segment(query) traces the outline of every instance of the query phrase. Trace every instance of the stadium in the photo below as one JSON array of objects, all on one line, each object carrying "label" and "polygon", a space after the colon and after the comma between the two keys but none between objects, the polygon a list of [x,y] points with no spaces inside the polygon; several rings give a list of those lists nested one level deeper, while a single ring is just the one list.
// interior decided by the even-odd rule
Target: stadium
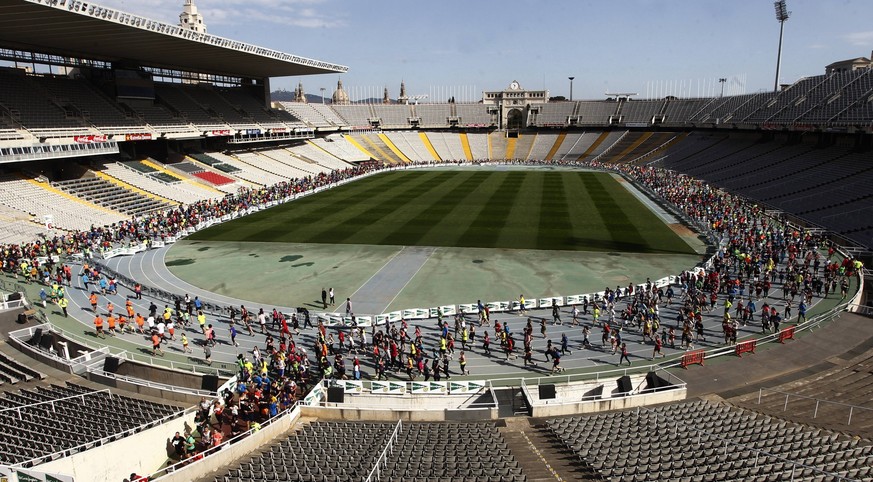
[{"label": "stadium", "polygon": [[185,0],[178,26],[80,0],[0,0],[0,456],[0,481],[367,481],[388,480],[873,481],[873,327],[866,266],[872,259],[873,58],[847,59],[769,92],[637,99],[624,93],[597,100],[571,100],[557,97],[511,80],[471,101],[431,102],[400,87],[397,98],[354,100],[340,79],[332,93],[313,101],[299,84],[289,100],[277,100],[270,79],[345,74],[349,67],[209,34],[193,0]]}]

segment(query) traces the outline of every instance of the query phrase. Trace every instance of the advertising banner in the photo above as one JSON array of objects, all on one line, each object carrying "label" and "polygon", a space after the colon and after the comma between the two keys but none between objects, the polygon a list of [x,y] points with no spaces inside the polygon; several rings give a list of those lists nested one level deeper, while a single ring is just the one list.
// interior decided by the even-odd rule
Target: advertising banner
[{"label": "advertising banner", "polygon": [[414,381],[411,384],[411,393],[418,394],[444,394],[448,393],[448,382],[424,381],[420,382]]},{"label": "advertising banner", "polygon": [[8,466],[0,465],[0,482],[76,482],[73,477],[65,475],[41,472],[29,469],[15,468]]},{"label": "advertising banner", "polygon": [[132,141],[149,140],[153,137],[151,133],[135,133],[129,134],[124,135],[125,141]]},{"label": "advertising banner", "polygon": [[76,143],[85,144],[100,143],[104,143],[108,141],[107,136],[103,135],[83,135],[79,136],[74,136],[73,139]]},{"label": "advertising banner", "polygon": [[370,389],[371,393],[394,394],[404,394],[406,391],[406,385],[405,383],[389,381],[372,381]]},{"label": "advertising banner", "polygon": [[485,303],[491,313],[496,312],[504,312],[509,311],[511,304],[509,301],[496,301],[492,302]]},{"label": "advertising banner", "polygon": [[359,394],[363,393],[363,382],[359,380],[338,380],[337,385],[343,387],[345,393]]},{"label": "advertising banner", "polygon": [[473,393],[477,392],[486,386],[486,381],[448,381],[449,389],[449,393],[454,394]]},{"label": "advertising banner", "polygon": [[430,318],[437,318],[438,316],[437,310],[441,310],[442,316],[447,317],[453,317],[457,314],[457,310],[455,305],[445,305],[439,307],[431,308],[430,313]]},{"label": "advertising banner", "polygon": [[563,297],[551,297],[549,298],[542,298],[538,300],[538,304],[540,308],[550,308],[555,305],[560,306],[564,306]]},{"label": "advertising banner", "polygon": [[428,318],[430,314],[430,309],[417,308],[413,309],[402,310],[402,314],[403,318],[408,320],[417,319],[424,319]]},{"label": "advertising banner", "polygon": [[582,304],[584,303],[584,299],[586,295],[580,295],[582,294],[578,295],[571,295],[566,297],[566,304],[569,305],[575,305]]}]

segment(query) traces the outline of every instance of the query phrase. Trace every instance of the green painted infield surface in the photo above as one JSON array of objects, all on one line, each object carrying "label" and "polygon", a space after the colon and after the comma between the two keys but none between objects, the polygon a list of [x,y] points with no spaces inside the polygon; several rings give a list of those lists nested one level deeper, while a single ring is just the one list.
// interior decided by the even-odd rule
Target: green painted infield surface
[{"label": "green painted infield surface", "polygon": [[338,300],[343,300],[360,287],[403,247],[395,246],[376,246],[276,243],[191,241],[185,240],[176,243],[165,255],[165,264],[174,275],[200,288],[223,295],[270,305],[287,306],[305,306],[309,304],[321,308],[320,297],[321,289],[335,288]]},{"label": "green painted infield surface", "polygon": [[421,246],[650,253],[691,254],[695,251],[609,174],[582,171],[490,170],[415,170],[381,174],[338,187],[195,233],[188,239],[199,241],[266,241],[270,242],[399,246]]},{"label": "green painted infield surface", "polygon": [[[572,295],[603,290],[607,286],[644,282],[647,277],[655,279],[687,269],[702,260],[700,255],[636,254],[467,248],[438,248],[384,311],[477,301],[508,301],[523,293],[529,298]],[[304,306],[321,309],[320,294],[322,287],[335,289],[338,301],[351,296],[387,263],[403,247],[391,246],[196,241],[186,240],[175,244],[164,259],[173,274],[201,288],[224,295],[269,305]]]}]

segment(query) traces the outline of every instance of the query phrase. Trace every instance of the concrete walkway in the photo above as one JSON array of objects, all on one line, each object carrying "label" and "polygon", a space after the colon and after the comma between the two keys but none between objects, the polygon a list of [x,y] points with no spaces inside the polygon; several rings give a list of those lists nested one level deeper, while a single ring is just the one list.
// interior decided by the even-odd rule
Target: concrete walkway
[{"label": "concrete walkway", "polygon": [[691,366],[687,370],[677,369],[672,372],[688,383],[688,396],[693,397],[713,393],[727,399],[756,391],[762,387],[772,387],[795,380],[838,366],[841,362],[833,359],[845,353],[873,347],[873,319],[850,313],[844,313],[836,320],[795,340],[787,340],[783,345],[772,344],[754,354],[744,354],[742,358],[728,356],[706,362],[706,366]]}]

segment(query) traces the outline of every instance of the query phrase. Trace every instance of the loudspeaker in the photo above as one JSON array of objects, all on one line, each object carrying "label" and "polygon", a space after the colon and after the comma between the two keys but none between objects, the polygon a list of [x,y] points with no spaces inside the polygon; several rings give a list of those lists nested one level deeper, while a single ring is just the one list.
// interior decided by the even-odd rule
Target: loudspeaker
[{"label": "loudspeaker", "polygon": [[31,338],[25,342],[29,345],[33,346],[37,346],[39,343],[42,337],[43,331],[41,328],[37,328]]},{"label": "loudspeaker", "polygon": [[602,397],[604,388],[604,385],[600,385],[595,388],[590,390],[583,394],[583,398],[587,399],[590,398],[598,398]]},{"label": "loudspeaker", "polygon": [[344,387],[329,387],[327,394],[327,402],[332,403],[344,403]]},{"label": "loudspeaker", "polygon": [[658,375],[654,372],[649,372],[646,376],[646,390],[650,390],[662,388],[671,386],[671,384],[666,380]]},{"label": "loudspeaker", "polygon": [[107,356],[104,360],[103,371],[110,373],[117,373],[119,365],[119,359],[115,357],[111,356]]},{"label": "loudspeaker", "polygon": [[219,379],[217,375],[203,375],[201,382],[201,390],[204,390],[212,392],[217,392],[219,385]]},{"label": "loudspeaker", "polygon": [[632,391],[633,387],[629,376],[623,376],[617,380],[617,387],[619,393],[628,393]]},{"label": "loudspeaker", "polygon": [[556,388],[554,384],[548,384],[546,385],[538,385],[539,391],[539,399],[543,400],[550,399],[556,399]]},{"label": "loudspeaker", "polygon": [[22,293],[20,292],[14,292],[10,294],[9,294],[7,298],[7,301],[14,301],[21,300],[22,298]]},{"label": "loudspeaker", "polygon": [[51,333],[46,333],[41,336],[40,342],[40,347],[46,350],[50,350],[53,346],[55,341],[55,336]]}]

